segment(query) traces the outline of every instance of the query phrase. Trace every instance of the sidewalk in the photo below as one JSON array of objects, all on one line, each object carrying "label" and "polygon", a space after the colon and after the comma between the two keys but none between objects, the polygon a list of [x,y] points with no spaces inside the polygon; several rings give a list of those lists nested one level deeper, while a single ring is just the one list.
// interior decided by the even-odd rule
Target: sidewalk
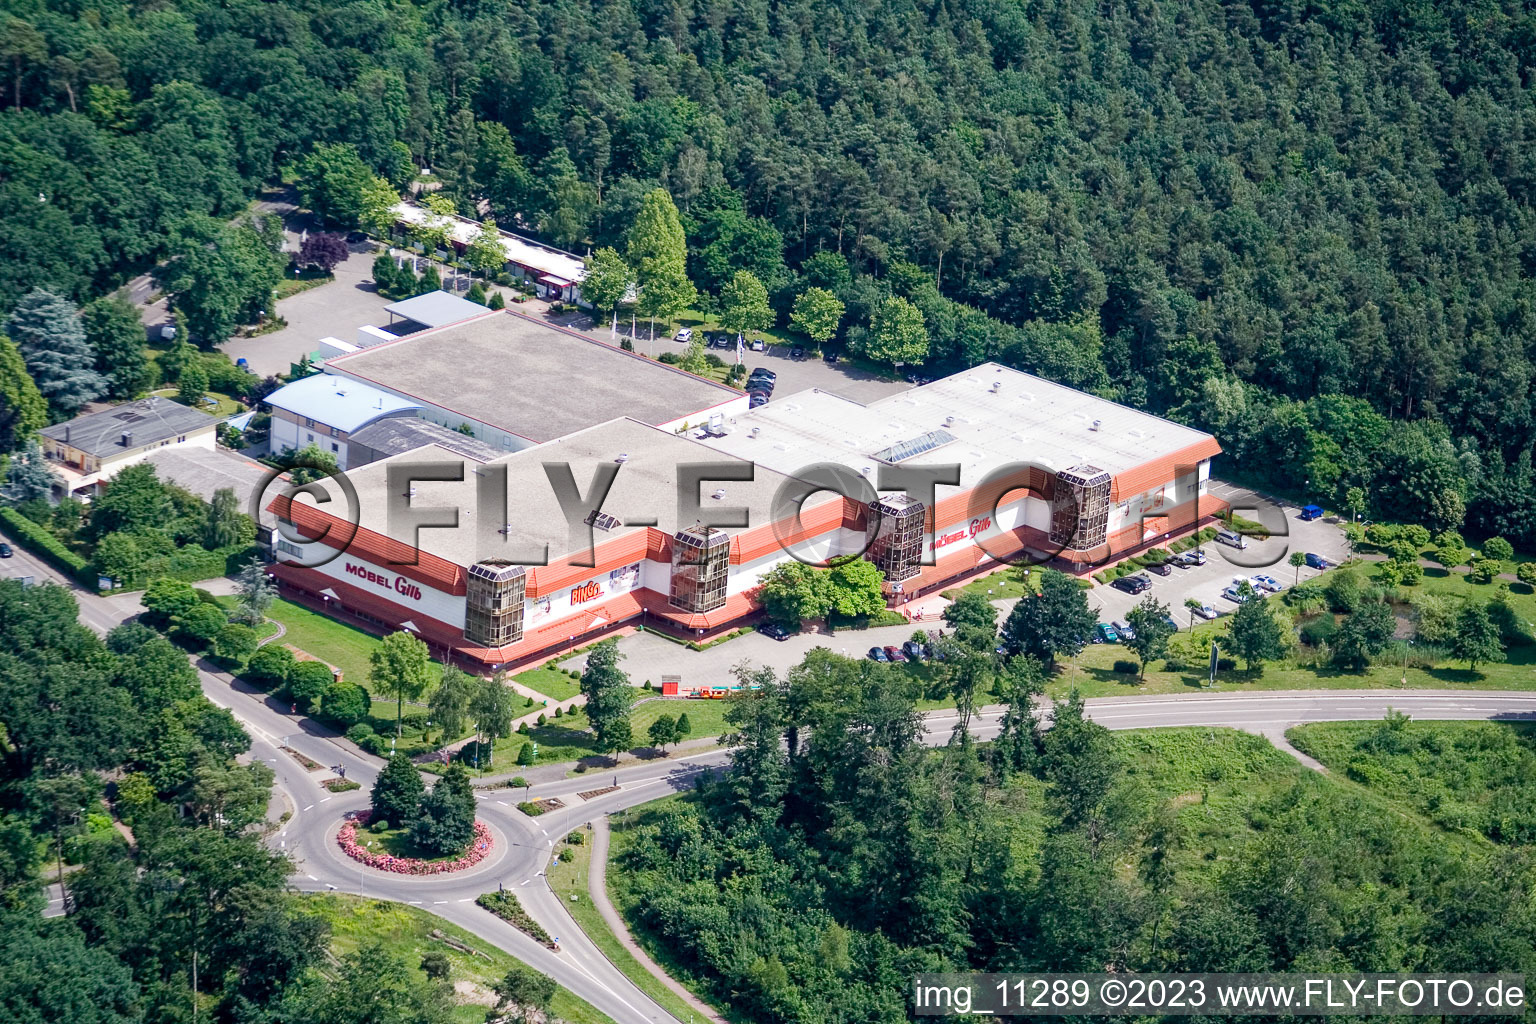
[{"label": "sidewalk", "polygon": [[664,971],[634,940],[621,916],[609,898],[606,887],[606,868],[610,839],[607,815],[596,816],[592,824],[592,847],[588,878],[589,895],[607,926],[625,949],[648,972],[699,1014],[703,1019],[719,1024],[726,1024],[725,1019]]}]

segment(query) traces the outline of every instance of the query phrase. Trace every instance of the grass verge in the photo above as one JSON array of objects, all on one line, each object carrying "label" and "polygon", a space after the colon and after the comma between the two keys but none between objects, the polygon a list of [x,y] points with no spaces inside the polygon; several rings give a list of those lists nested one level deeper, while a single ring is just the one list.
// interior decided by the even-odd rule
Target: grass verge
[{"label": "grass verge", "polygon": [[[462,992],[455,1016],[456,1024],[483,1024],[493,999],[489,988],[512,968],[517,959],[463,929],[426,912],[397,903],[329,893],[301,896],[307,911],[324,920],[331,928],[331,951],[338,956],[355,951],[368,942],[376,942],[418,964],[427,950],[441,950],[451,962],[451,982],[469,982],[469,992]],[[552,1013],[571,1024],[613,1024],[613,1020],[564,988],[559,988],[552,1002]],[[434,929],[455,943],[476,950],[480,955],[471,954],[430,937]]]}]

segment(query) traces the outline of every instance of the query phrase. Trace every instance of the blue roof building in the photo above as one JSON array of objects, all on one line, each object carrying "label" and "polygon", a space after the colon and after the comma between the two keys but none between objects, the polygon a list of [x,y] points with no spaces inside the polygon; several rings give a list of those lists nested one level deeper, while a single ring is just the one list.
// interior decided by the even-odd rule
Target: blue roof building
[{"label": "blue roof building", "polygon": [[422,407],[417,403],[352,379],[321,373],[288,384],[267,396],[264,403],[272,409],[271,450],[276,455],[287,449],[299,450],[314,442],[322,452],[332,454],[343,469],[348,466],[347,440],[352,433],[385,417],[418,417]]}]

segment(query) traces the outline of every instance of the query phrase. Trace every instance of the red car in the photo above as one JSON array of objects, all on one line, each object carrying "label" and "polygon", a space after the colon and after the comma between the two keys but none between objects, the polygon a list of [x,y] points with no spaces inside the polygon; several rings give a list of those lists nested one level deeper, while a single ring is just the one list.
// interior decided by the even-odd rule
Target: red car
[{"label": "red car", "polygon": [[883,649],[891,662],[906,662],[910,659],[897,646],[887,646]]}]

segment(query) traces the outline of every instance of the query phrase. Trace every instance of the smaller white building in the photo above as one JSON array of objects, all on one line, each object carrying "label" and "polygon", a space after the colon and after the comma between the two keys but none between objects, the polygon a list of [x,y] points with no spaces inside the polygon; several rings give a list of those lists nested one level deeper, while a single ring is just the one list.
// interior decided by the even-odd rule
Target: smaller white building
[{"label": "smaller white building", "polygon": [[419,404],[353,379],[321,373],[288,384],[267,396],[264,401],[272,410],[270,432],[272,453],[280,454],[286,450],[300,450],[312,443],[335,457],[339,466],[348,466],[348,438],[357,430],[388,417],[417,417],[423,409]]},{"label": "smaller white building", "polygon": [[213,450],[218,417],[163,398],[151,397],[87,414],[41,429],[41,446],[63,484],[55,487],[57,497],[93,498],[98,485],[106,482],[125,466],[145,460],[152,453],[171,446],[190,446]]}]

